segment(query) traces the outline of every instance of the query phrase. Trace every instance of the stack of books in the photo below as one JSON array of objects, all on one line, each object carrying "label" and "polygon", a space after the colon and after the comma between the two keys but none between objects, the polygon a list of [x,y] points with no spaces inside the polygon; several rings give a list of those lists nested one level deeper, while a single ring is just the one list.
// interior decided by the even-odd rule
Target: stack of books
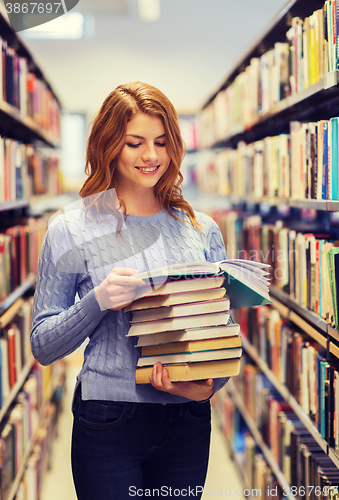
[{"label": "stack of books", "polygon": [[[239,335],[240,327],[236,324],[228,324],[231,302],[224,287],[225,280],[225,270],[220,268],[220,264],[201,263],[160,269],[141,275],[142,279],[150,279],[150,288],[144,287],[147,291],[140,289],[140,297],[125,308],[132,313],[131,326],[127,336],[138,336],[136,347],[141,347],[141,355],[138,360],[135,379],[138,384],[150,383],[149,379],[154,364],[159,361],[168,369],[170,381],[183,381],[232,376],[239,374],[242,343]],[[245,286],[248,291],[248,302],[253,299],[253,290],[249,291],[249,287]],[[258,294],[260,303],[270,300]],[[234,289],[234,283],[229,287]],[[258,270],[263,268],[257,265]]]}]

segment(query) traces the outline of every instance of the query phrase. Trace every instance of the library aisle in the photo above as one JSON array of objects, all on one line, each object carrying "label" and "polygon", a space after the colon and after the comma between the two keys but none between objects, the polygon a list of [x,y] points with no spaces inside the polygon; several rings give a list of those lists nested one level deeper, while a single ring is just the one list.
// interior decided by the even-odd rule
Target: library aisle
[{"label": "library aisle", "polygon": [[[63,401],[63,409],[59,418],[56,438],[53,444],[50,462],[50,468],[45,475],[42,485],[41,500],[76,500],[76,496],[72,479],[70,463],[70,448],[72,421],[72,415],[70,411],[75,378],[80,369],[82,354],[80,349],[67,358],[68,362],[66,391]],[[212,416],[212,436],[210,460],[207,478],[204,493],[202,498],[206,499],[221,496],[225,496],[225,490],[231,491],[231,496],[236,496],[237,499],[243,500],[245,497],[239,493],[243,491],[243,487],[237,471],[234,466],[228,454],[224,440],[214,416]]]}]

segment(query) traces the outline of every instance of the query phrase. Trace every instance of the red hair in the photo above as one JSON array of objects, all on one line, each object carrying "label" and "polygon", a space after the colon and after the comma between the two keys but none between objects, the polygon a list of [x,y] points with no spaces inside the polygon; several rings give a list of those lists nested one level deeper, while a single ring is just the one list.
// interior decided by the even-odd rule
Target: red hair
[{"label": "red hair", "polygon": [[[166,207],[174,218],[181,220],[172,213],[171,207],[181,210],[187,214],[192,224],[197,228],[201,227],[197,221],[193,209],[183,197],[180,186],[183,180],[180,168],[185,152],[185,147],[181,135],[176,110],[170,101],[161,91],[154,87],[140,82],[135,82],[128,84],[120,85],[110,93],[103,103],[99,112],[93,122],[92,129],[87,142],[87,148],[85,172],[88,176],[79,193],[82,198],[111,189],[116,188],[114,175],[118,156],[125,142],[127,124],[134,115],[141,113],[161,119],[164,127],[166,140],[166,149],[171,159],[169,167],[154,187],[155,195],[161,207]],[[120,204],[125,211],[123,200],[119,199]],[[111,212],[117,215],[116,210],[112,207]]]}]

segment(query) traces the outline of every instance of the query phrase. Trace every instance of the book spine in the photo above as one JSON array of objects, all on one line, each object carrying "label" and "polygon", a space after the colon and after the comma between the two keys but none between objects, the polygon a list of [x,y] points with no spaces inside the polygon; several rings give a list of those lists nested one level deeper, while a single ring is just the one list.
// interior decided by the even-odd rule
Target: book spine
[{"label": "book spine", "polygon": [[322,169],[322,199],[327,199],[327,179],[328,157],[328,125],[327,121],[323,121],[323,140]]}]

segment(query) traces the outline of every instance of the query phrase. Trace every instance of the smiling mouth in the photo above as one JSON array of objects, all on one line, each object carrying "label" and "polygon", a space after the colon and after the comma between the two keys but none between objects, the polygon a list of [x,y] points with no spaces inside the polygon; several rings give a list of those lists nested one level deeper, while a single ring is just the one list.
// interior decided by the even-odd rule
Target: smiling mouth
[{"label": "smiling mouth", "polygon": [[142,172],[153,172],[157,170],[160,166],[161,165],[155,165],[157,166],[145,167],[134,167],[136,168]]}]

